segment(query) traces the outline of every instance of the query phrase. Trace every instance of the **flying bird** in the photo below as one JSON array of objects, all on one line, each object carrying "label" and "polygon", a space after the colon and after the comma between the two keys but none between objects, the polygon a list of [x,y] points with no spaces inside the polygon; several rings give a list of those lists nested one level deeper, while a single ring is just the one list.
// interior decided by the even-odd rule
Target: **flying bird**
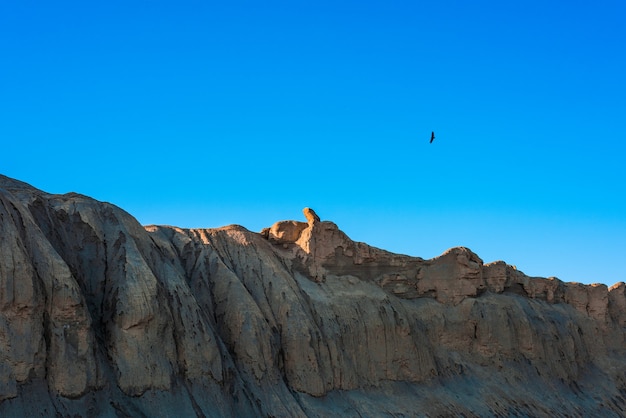
[{"label": "flying bird", "polygon": [[434,130],[431,134],[430,144],[431,143],[432,143],[435,138]]}]

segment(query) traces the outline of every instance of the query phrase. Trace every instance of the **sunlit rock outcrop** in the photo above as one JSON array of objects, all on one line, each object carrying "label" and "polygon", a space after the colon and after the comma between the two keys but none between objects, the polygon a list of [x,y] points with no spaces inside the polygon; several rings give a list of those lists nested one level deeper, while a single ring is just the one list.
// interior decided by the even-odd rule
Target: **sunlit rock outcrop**
[{"label": "sunlit rock outcrop", "polygon": [[312,209],[304,208],[305,221],[280,221],[258,234],[236,225],[213,229],[185,229],[161,226],[143,226],[120,208],[76,194],[51,195],[15,180],[0,177],[0,416],[361,416],[365,415],[492,416],[620,416],[626,408],[626,288],[623,282],[613,286],[566,283],[554,278],[530,277],[502,261],[485,264],[472,250],[458,246],[431,260],[390,253],[350,239],[334,223],[321,219]]}]

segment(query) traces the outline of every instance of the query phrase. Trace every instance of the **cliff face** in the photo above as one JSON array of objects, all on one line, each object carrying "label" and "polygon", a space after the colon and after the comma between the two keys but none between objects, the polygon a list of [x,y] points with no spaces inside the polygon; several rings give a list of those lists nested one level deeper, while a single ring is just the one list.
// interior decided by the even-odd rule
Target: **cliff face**
[{"label": "cliff face", "polygon": [[0,175],[0,416],[281,416],[448,415],[619,416],[626,408],[626,286],[583,285],[527,276],[503,262],[486,264],[468,248],[454,248],[431,260],[394,254],[349,239],[335,224],[321,220],[312,210],[305,210],[306,222],[282,221],[257,234],[237,225],[216,229],[184,229],[160,226],[143,227],[122,209],[77,194],[51,195]]}]

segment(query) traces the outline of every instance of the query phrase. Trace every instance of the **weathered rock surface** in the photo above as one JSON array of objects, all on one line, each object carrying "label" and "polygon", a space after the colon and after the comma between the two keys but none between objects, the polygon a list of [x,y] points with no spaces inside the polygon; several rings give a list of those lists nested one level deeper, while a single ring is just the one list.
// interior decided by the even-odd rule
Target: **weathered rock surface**
[{"label": "weathered rock surface", "polygon": [[307,222],[281,221],[257,234],[239,226],[210,229],[184,229],[160,226],[144,227],[120,208],[76,194],[52,195],[0,175],[0,416],[498,416],[621,416],[626,408],[626,285],[584,285],[528,276],[502,261],[486,264],[468,248],[453,248],[431,260],[395,254],[350,240],[333,222],[323,221],[310,209],[304,209]]}]

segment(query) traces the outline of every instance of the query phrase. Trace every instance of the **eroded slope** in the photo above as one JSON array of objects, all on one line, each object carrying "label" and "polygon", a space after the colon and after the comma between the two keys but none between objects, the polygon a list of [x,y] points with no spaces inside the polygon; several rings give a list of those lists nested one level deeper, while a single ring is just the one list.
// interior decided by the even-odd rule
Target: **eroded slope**
[{"label": "eroded slope", "polygon": [[143,227],[118,207],[75,194],[51,195],[6,177],[0,177],[0,382],[0,415],[75,414],[86,416],[181,416],[355,416],[359,414],[456,415],[524,414],[546,416],[598,414],[618,416],[626,407],[624,396],[626,301],[625,284],[588,286],[528,276],[503,262],[486,264],[467,248],[454,248],[431,260],[394,254],[350,240],[334,223],[321,221],[313,211],[305,210],[306,222],[282,221],[257,234],[239,226],[192,230],[159,226]]}]

